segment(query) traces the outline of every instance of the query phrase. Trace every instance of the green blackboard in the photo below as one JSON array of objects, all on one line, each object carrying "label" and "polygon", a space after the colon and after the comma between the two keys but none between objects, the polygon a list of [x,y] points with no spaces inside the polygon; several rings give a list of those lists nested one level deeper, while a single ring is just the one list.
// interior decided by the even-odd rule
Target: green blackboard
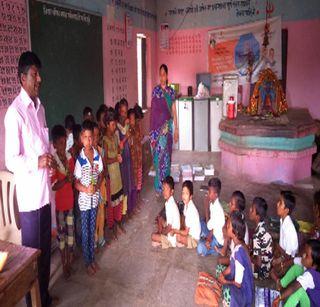
[{"label": "green blackboard", "polygon": [[42,83],[40,91],[40,98],[45,107],[48,126],[51,128],[54,124],[63,124],[66,115],[71,114],[75,116],[77,122],[81,124],[82,118],[82,111],[84,107],[88,105],[95,111],[99,105],[103,103],[103,71],[102,48],[102,17],[71,9],[33,0],[29,0],[31,43],[32,50],[38,55],[42,63],[41,78],[42,76]]}]

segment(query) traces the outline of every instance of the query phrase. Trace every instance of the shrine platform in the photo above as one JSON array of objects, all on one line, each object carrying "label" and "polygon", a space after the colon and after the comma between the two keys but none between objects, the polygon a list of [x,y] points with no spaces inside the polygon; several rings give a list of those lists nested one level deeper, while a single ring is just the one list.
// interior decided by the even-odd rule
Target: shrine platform
[{"label": "shrine platform", "polygon": [[236,175],[247,175],[252,181],[266,183],[277,181],[292,184],[297,181],[305,178],[311,176],[311,168],[312,156],[316,151],[316,147],[314,144],[315,134],[317,129],[315,123],[307,109],[290,109],[287,113],[275,118],[262,117],[254,117],[241,114],[234,120],[225,119],[220,122],[221,137],[219,143],[221,151],[221,167]]}]

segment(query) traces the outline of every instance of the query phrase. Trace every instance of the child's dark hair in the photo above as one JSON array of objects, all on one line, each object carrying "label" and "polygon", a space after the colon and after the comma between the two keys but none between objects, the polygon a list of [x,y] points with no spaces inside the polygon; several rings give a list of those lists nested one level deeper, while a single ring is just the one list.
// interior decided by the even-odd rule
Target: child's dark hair
[{"label": "child's dark hair", "polygon": [[232,195],[232,198],[234,198],[236,203],[237,209],[242,212],[245,210],[246,202],[246,200],[244,194],[240,191],[236,190],[238,191],[234,191]]},{"label": "child's dark hair", "polygon": [[81,132],[88,131],[89,131],[93,132],[94,126],[93,128],[93,123],[89,120],[85,120],[82,125],[82,128]]},{"label": "child's dark hair", "polygon": [[73,115],[69,114],[65,117],[65,128],[71,131],[72,131],[75,124],[76,124]]},{"label": "child's dark hair", "polygon": [[311,239],[307,241],[306,244],[311,247],[312,253],[312,255],[313,265],[316,266],[316,270],[320,272],[320,241],[315,239]]},{"label": "child's dark hair", "polygon": [[53,143],[54,143],[59,139],[63,137],[66,138],[66,132],[65,128],[61,125],[56,125],[52,128],[51,133],[51,135]]},{"label": "child's dark hair", "polygon": [[293,191],[281,191],[280,194],[284,202],[285,206],[289,211],[289,215],[291,214],[295,207],[296,202],[295,197],[292,192]]},{"label": "child's dark hair", "polygon": [[18,63],[18,77],[21,84],[21,74],[27,74],[31,66],[35,66],[40,70],[42,66],[41,62],[37,55],[34,52],[28,51],[21,53]]},{"label": "child's dark hair", "polygon": [[219,197],[221,190],[221,182],[219,178],[215,177],[214,177],[210,179],[208,183],[208,187],[210,188],[210,187],[214,188],[215,191],[218,195]]},{"label": "child's dark hair", "polygon": [[171,176],[167,176],[163,181],[162,183],[165,184],[169,185],[170,189],[173,190],[174,190],[174,181],[172,177]]},{"label": "child's dark hair", "polygon": [[187,180],[183,182],[182,188],[186,187],[189,191],[191,197],[193,194],[193,183],[189,180]]},{"label": "child's dark hair", "polygon": [[89,114],[90,112],[92,115],[92,111],[93,112],[91,107],[86,106],[83,110],[83,116],[85,116]]},{"label": "child's dark hair", "polygon": [[314,201],[314,207],[317,208],[318,208],[318,212],[320,215],[320,190],[319,190],[315,192],[314,195],[313,199]]},{"label": "child's dark hair", "polygon": [[136,114],[136,118],[139,119],[143,119],[144,116],[142,108],[136,103],[134,107],[135,112]]},{"label": "child's dark hair", "polygon": [[110,124],[110,122],[114,121],[116,120],[115,116],[115,112],[113,108],[112,107],[108,108],[108,109],[105,115],[104,120],[106,126]]},{"label": "child's dark hair", "polygon": [[100,122],[102,118],[102,120],[105,120],[101,117],[106,115],[104,114],[107,112],[107,108],[104,104],[105,107],[104,107],[101,105],[97,111],[96,114],[96,118],[97,122]]},{"label": "child's dark hair", "polygon": [[78,140],[79,139],[82,128],[83,127],[79,124],[75,124],[72,130],[74,140]]},{"label": "child's dark hair", "polygon": [[246,229],[244,218],[244,215],[239,211],[235,211],[230,214],[230,220],[233,230],[233,232],[240,241],[244,241],[244,240]]},{"label": "child's dark hair", "polygon": [[122,106],[126,106],[124,107],[128,108],[128,103],[126,99],[124,98],[123,98],[118,102],[116,103],[115,108],[116,119],[119,120],[120,116],[120,110]]},{"label": "child's dark hair", "polygon": [[267,203],[264,198],[260,197],[255,197],[252,202],[255,207],[256,211],[256,214],[260,217],[260,221],[263,221],[265,218],[267,214],[268,207]]},{"label": "child's dark hair", "polygon": [[127,116],[128,114],[128,118],[132,115],[134,115],[136,119],[137,117],[136,113],[134,109],[135,108],[130,108],[128,111]]},{"label": "child's dark hair", "polygon": [[99,131],[99,127],[97,123],[95,122],[90,123],[92,124],[92,129],[95,130],[93,129],[98,129]]}]

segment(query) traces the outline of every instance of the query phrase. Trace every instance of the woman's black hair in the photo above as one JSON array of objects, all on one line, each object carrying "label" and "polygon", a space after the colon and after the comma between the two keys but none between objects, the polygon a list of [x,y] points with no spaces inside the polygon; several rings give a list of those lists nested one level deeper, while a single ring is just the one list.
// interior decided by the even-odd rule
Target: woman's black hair
[{"label": "woman's black hair", "polygon": [[219,178],[215,177],[214,177],[210,179],[208,183],[208,187],[210,188],[211,187],[214,189],[218,196],[220,195],[221,189],[221,182]]},{"label": "woman's black hair", "polygon": [[187,180],[183,182],[182,189],[185,187],[189,190],[190,196],[194,195],[193,194],[193,183],[189,180]]},{"label": "woman's black hair", "polygon": [[294,195],[293,195],[292,191],[281,191],[280,194],[284,202],[285,206],[289,211],[289,215],[291,215],[291,214],[294,209],[296,204],[296,200]]},{"label": "woman's black hair", "polygon": [[267,203],[264,198],[260,197],[255,197],[252,202],[255,207],[256,211],[256,214],[260,217],[260,221],[263,221],[265,218],[267,214],[268,207]]},{"label": "woman's black hair", "polygon": [[110,122],[114,121],[116,120],[115,115],[115,110],[111,107],[110,107],[105,114],[104,118],[104,122],[106,126],[110,124]]},{"label": "woman's black hair", "polygon": [[79,140],[80,135],[82,128],[83,127],[79,124],[75,124],[73,127],[72,131],[74,140]]},{"label": "woman's black hair", "polygon": [[67,129],[71,131],[72,131],[73,128],[76,123],[75,122],[74,116],[70,114],[68,114],[65,118],[65,129]]},{"label": "woman's black hair", "polygon": [[[165,72],[167,76],[168,74],[168,68],[166,64],[161,64],[160,69],[159,67],[159,72],[160,72],[162,68]],[[168,78],[166,81],[166,84],[168,84]]]},{"label": "woman's black hair", "polygon": [[132,115],[136,116],[134,117],[137,118],[136,113],[134,109],[135,108],[130,108],[127,113],[128,118]]},{"label": "woman's black hair", "polygon": [[311,247],[312,252],[312,256],[313,264],[314,265],[316,266],[316,270],[320,272],[320,241],[315,239],[311,239],[307,241],[306,244]]},{"label": "woman's black hair", "polygon": [[65,128],[61,125],[56,125],[52,128],[51,133],[51,135],[53,143],[54,143],[59,139],[63,137],[66,138],[66,132]]},{"label": "woman's black hair", "polygon": [[233,232],[236,236],[238,240],[243,241],[245,236],[246,228],[244,219],[244,215],[239,211],[235,211],[230,214],[230,221],[232,226]]},{"label": "woman's black hair", "polygon": [[244,194],[240,191],[234,191],[232,194],[232,198],[234,198],[236,203],[237,209],[242,212],[245,210],[246,202],[246,200]]},{"label": "woman's black hair", "polygon": [[165,184],[169,185],[170,189],[173,190],[174,190],[174,181],[172,177],[171,176],[167,176],[163,181],[162,183]]},{"label": "woman's black hair", "polygon": [[82,130],[81,130],[82,132],[87,131],[91,131],[92,133],[94,129],[93,126],[93,122],[89,120],[85,120],[82,125]]},{"label": "woman's black hair", "polygon": [[27,74],[31,66],[35,66],[40,70],[42,66],[41,62],[37,55],[34,52],[28,51],[21,53],[18,63],[18,77],[20,84],[21,82],[21,74]]}]

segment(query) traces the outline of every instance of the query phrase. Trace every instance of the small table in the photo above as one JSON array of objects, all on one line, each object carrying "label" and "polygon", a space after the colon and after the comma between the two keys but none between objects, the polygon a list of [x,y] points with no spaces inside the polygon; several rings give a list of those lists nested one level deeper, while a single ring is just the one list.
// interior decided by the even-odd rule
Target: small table
[{"label": "small table", "polygon": [[13,306],[19,302],[28,292],[31,292],[32,306],[41,306],[38,278],[38,269],[37,260],[40,254],[40,250],[35,249],[18,245],[5,241],[0,240],[0,251],[8,251],[8,259],[0,275],[0,306]]}]

